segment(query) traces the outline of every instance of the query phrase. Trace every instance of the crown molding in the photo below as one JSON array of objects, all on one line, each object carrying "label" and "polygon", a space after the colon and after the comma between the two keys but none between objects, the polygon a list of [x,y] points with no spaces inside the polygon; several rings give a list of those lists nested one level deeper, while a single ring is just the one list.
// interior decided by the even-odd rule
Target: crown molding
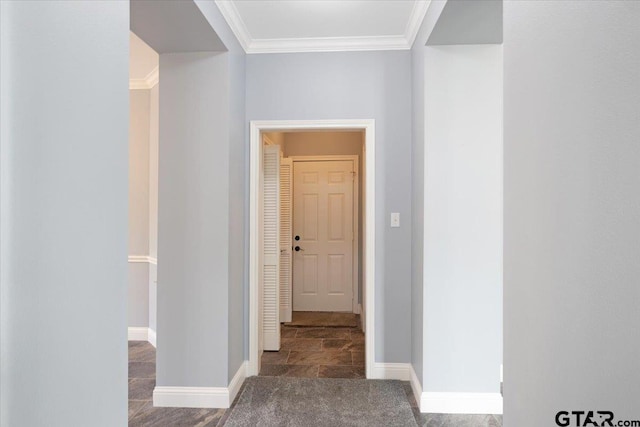
[{"label": "crown molding", "polygon": [[420,28],[425,17],[431,2],[431,0],[419,0],[414,3],[414,6],[407,25],[405,32],[405,38],[409,46],[409,49],[412,48]]},{"label": "crown molding", "polygon": [[224,18],[246,53],[249,53],[252,38],[233,1],[227,0],[214,0]]},{"label": "crown molding", "polygon": [[383,36],[341,37],[295,38],[271,39],[253,39],[250,34],[233,0],[214,0],[224,18],[246,53],[250,54],[273,53],[333,52],[352,51],[401,50],[407,50],[411,49],[428,8],[431,0],[416,0],[406,27],[405,33],[401,35]]},{"label": "crown molding", "polygon": [[155,67],[145,78],[139,79],[129,79],[129,88],[132,90],[147,90],[152,88],[159,83],[159,68]]},{"label": "crown molding", "polygon": [[357,51],[392,50],[406,50],[411,48],[404,36],[375,36],[373,37],[351,37],[317,38],[277,39],[258,39],[252,41],[247,52],[249,54],[276,53],[330,52]]}]

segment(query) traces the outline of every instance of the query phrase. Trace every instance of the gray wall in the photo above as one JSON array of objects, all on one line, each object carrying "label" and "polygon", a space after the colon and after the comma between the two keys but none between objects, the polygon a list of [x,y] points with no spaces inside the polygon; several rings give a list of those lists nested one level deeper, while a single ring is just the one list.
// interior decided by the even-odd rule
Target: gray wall
[{"label": "gray wall", "polygon": [[640,115],[640,2],[595,1],[528,2],[510,1],[504,4],[505,283],[505,425],[521,427],[551,425],[558,410],[612,410],[618,419],[639,419],[638,398],[640,394],[640,311],[637,306],[640,299]]},{"label": "gray wall", "polygon": [[127,310],[128,124],[129,105],[128,78],[129,11],[127,2],[1,2],[2,110],[0,232],[2,236],[0,289],[1,301],[1,344],[0,423],[4,426],[103,426],[122,426],[127,424]]},{"label": "gray wall", "polygon": [[[148,256],[150,248],[149,242],[150,228],[149,224],[150,212],[149,198],[150,190],[150,138],[150,90],[130,90],[129,162],[129,255],[140,256]],[[131,262],[128,267],[129,280],[128,293],[128,325],[134,327],[149,327],[149,263]]]},{"label": "gray wall", "polygon": [[431,392],[473,392],[500,393],[500,366],[502,362],[502,260],[503,256],[502,179],[502,47],[498,45],[465,45],[461,46],[427,46],[425,61],[424,222],[424,307],[423,318],[424,345],[423,390]]},{"label": "gray wall", "polygon": [[229,93],[228,104],[228,152],[229,176],[228,180],[229,196],[228,228],[229,232],[228,250],[229,256],[228,268],[229,274],[228,293],[228,380],[234,376],[244,361],[248,359],[248,277],[248,233],[244,227],[248,227],[248,177],[245,173],[248,169],[248,141],[246,140],[248,127],[245,118],[245,53],[214,2],[197,0],[196,3],[226,48],[229,68],[228,77]]},{"label": "gray wall", "polygon": [[245,174],[248,157],[248,151],[246,144],[247,127],[245,120],[245,55],[239,46],[233,46],[224,38],[225,43],[229,46],[229,88],[230,94],[229,123],[229,241],[229,302],[228,377],[229,381],[248,357],[248,337],[245,338],[245,333],[248,329],[248,309],[245,313],[245,297],[248,299],[248,247],[247,233],[245,233],[245,215],[248,210],[245,204],[245,199],[248,192],[248,178]]},{"label": "gray wall", "polygon": [[[303,54],[271,54],[247,56],[247,120],[304,119],[376,119],[376,256],[376,362],[410,362],[411,312],[411,240],[411,54],[405,52],[359,52]],[[390,212],[401,212],[401,228],[389,228]]]},{"label": "gray wall", "polygon": [[228,85],[229,62],[226,55],[218,53],[160,54],[160,84],[159,201],[158,283],[157,310],[157,385],[162,386],[192,386],[213,387],[228,386],[227,353],[225,349],[228,331],[228,271],[229,213],[225,206],[229,197]]},{"label": "gray wall", "polygon": [[428,45],[458,45],[481,44],[498,44],[502,43],[503,30],[502,26],[503,0],[449,0],[445,2],[435,0],[433,2],[446,3],[442,5],[435,5],[435,8],[440,9],[440,15],[428,38]]},{"label": "gray wall", "polygon": [[430,4],[411,51],[412,110],[411,161],[412,180],[411,193],[412,230],[411,249],[411,363],[421,386],[423,382],[423,317],[424,294],[423,290],[424,246],[424,192],[425,96],[425,59],[426,49],[425,44],[439,17],[446,3],[442,1],[433,0]]},{"label": "gray wall", "polygon": [[[160,53],[160,91],[158,227],[157,340],[157,381],[160,386],[226,386],[245,359],[245,341],[246,311],[244,307],[246,265],[245,203],[246,125],[244,119],[244,53],[213,1],[166,2],[150,12],[151,2],[137,1],[132,8],[132,27],[145,42]],[[200,32],[211,32],[212,37],[191,38],[193,31],[185,32],[181,27],[193,21]],[[153,29],[163,22],[161,34]],[[196,54],[175,53],[201,50]],[[225,52],[201,52],[222,50],[224,44]],[[153,281],[153,267],[149,274]],[[153,299],[153,285],[149,295]],[[206,45],[197,43],[206,39]]]}]

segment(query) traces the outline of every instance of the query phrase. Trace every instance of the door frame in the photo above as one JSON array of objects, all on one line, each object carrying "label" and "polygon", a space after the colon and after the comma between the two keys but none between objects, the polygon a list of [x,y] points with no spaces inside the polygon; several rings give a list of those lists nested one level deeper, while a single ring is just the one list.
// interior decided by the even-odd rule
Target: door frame
[{"label": "door frame", "polygon": [[[359,211],[360,207],[359,192],[360,179],[359,172],[359,155],[301,155],[299,156],[289,156],[293,163],[292,174],[295,167],[296,162],[348,161],[352,161],[353,169],[355,173],[353,183],[354,184],[352,196],[353,200],[352,215],[353,224],[352,259],[352,312],[356,314],[361,314],[358,305],[358,293],[359,289],[358,285],[359,259]],[[292,181],[294,190],[292,196],[292,206],[294,205],[293,201],[295,192],[295,183],[292,176]],[[293,281],[292,283],[291,295],[293,296]],[[292,210],[292,220],[293,218],[293,208]]]},{"label": "door frame", "polygon": [[249,347],[248,376],[258,375],[260,366],[261,355],[259,350],[260,328],[259,284],[261,267],[261,225],[262,221],[261,190],[261,171],[263,151],[262,133],[278,131],[288,132],[306,130],[362,130],[365,134],[364,143],[366,172],[365,177],[364,229],[363,302],[363,312],[365,328],[365,378],[373,378],[375,339],[375,223],[375,120],[371,119],[362,120],[284,120],[250,121],[250,160],[249,207]]}]

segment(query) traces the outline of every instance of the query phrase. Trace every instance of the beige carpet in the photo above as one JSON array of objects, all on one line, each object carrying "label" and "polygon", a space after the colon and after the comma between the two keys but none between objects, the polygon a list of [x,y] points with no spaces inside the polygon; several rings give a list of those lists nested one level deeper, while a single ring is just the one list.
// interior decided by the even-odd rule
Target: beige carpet
[{"label": "beige carpet", "polygon": [[286,323],[284,324],[288,326],[315,327],[359,327],[359,315],[351,313],[329,312],[293,312],[292,314],[292,322]]}]

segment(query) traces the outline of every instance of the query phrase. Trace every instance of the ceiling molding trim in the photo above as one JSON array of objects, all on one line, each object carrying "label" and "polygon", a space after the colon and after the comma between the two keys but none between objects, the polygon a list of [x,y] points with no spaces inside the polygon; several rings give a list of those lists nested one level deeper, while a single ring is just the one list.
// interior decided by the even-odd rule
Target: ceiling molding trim
[{"label": "ceiling molding trim", "polygon": [[405,32],[405,38],[410,49],[414,43],[420,28],[423,22],[430,4],[432,0],[417,0],[414,5]]},{"label": "ceiling molding trim", "polygon": [[139,79],[129,79],[129,88],[132,90],[147,90],[152,88],[159,83],[159,68],[156,66],[145,78]]},{"label": "ceiling molding trim", "polygon": [[229,0],[214,0],[224,18],[246,53],[249,53],[249,47],[252,41],[252,38],[233,1]]},{"label": "ceiling molding trim", "polygon": [[247,54],[278,53],[326,52],[357,51],[400,50],[407,50],[411,49],[429,6],[431,0],[416,0],[403,35],[381,36],[299,38],[277,39],[253,39],[250,34],[233,0],[214,0],[224,18],[241,45]]},{"label": "ceiling molding trim", "polygon": [[400,35],[396,36],[345,37],[325,38],[302,38],[280,39],[264,39],[252,40],[247,51],[248,54],[274,53],[329,52],[354,51],[395,50],[407,50],[411,48],[404,36]]}]

